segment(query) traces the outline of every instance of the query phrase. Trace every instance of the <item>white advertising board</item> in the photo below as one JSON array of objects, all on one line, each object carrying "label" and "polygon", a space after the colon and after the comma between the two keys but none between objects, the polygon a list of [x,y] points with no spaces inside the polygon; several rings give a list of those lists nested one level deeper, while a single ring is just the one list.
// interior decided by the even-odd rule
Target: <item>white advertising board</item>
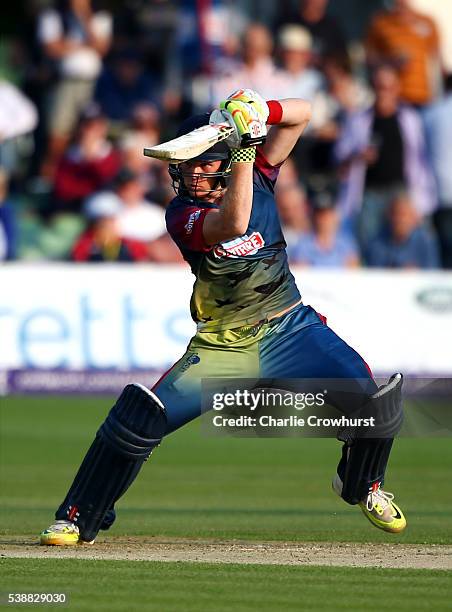
[{"label": "white advertising board", "polygon": [[[12,263],[0,266],[0,370],[23,368],[53,368],[86,369],[120,368],[125,370],[142,368],[165,369],[182,355],[195,329],[189,313],[189,299],[194,278],[186,266],[35,264]],[[375,373],[388,373],[398,370],[408,374],[452,375],[452,274],[409,272],[319,270],[293,269],[305,302],[327,316],[329,325],[364,357]]]}]

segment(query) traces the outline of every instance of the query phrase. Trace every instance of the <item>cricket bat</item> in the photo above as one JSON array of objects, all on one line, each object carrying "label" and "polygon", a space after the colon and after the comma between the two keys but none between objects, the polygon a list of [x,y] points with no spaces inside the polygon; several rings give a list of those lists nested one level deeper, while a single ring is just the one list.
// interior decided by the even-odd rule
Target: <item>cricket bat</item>
[{"label": "cricket bat", "polygon": [[215,124],[206,125],[196,129],[184,135],[153,147],[144,148],[144,155],[175,164],[180,163],[198,156],[217,143],[227,138],[235,131],[228,122]]}]

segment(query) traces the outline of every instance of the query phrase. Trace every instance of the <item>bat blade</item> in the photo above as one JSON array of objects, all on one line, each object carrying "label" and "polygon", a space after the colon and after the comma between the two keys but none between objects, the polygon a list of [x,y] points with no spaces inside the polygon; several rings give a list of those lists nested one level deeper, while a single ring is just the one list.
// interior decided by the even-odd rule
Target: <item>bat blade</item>
[{"label": "bat blade", "polygon": [[225,139],[234,132],[234,128],[227,122],[216,124],[203,126],[192,131],[184,135],[153,147],[144,148],[144,155],[172,163],[180,163],[198,156],[217,143]]}]

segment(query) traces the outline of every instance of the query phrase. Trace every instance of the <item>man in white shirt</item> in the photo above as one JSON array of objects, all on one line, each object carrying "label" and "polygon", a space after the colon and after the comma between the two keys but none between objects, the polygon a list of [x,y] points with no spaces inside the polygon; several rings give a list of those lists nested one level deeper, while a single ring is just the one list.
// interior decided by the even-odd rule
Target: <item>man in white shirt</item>
[{"label": "man in white shirt", "polygon": [[151,242],[166,233],[165,216],[165,212],[163,208],[156,204],[148,202],[145,198],[145,188],[143,183],[138,175],[128,169],[123,169],[119,174],[116,180],[116,193],[120,199],[123,205],[122,210],[119,215],[119,225],[121,237],[135,240],[143,242]]}]

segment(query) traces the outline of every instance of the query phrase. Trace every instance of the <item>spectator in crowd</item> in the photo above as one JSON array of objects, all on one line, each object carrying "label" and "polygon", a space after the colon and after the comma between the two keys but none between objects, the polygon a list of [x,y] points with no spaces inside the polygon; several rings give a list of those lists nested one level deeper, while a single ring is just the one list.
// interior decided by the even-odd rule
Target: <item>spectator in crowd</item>
[{"label": "spectator in crowd", "polygon": [[353,74],[351,63],[348,54],[342,55],[326,55],[323,62],[323,71],[326,82],[326,90],[319,91],[313,101],[313,115],[311,121],[311,127],[314,131],[317,138],[334,142],[339,135],[340,130],[347,117],[351,113],[369,108],[374,103],[374,96],[367,84]]},{"label": "spectator in crowd", "polygon": [[55,180],[55,209],[76,212],[80,211],[83,199],[89,195],[104,188],[116,175],[120,167],[120,156],[107,139],[108,124],[98,105],[91,102],[83,111],[77,128],[74,142],[62,158],[57,169]]},{"label": "spectator in crowd", "polygon": [[37,126],[37,112],[33,103],[13,84],[3,79],[0,79],[0,143],[30,132]]},{"label": "spectator in crowd", "polygon": [[140,262],[148,260],[148,249],[144,243],[120,237],[118,225],[118,216],[122,208],[121,200],[112,192],[100,192],[89,197],[86,201],[84,207],[84,214],[88,221],[88,227],[79,238],[72,251],[71,260],[78,262],[104,262],[108,261],[123,262]]},{"label": "spectator in crowd", "polygon": [[16,239],[17,235],[15,218],[13,205],[8,198],[8,180],[5,172],[0,169],[0,261],[14,259],[16,254]]},{"label": "spectator in crowd", "polygon": [[406,102],[420,107],[430,103],[437,94],[441,62],[440,57],[439,37],[436,25],[432,19],[413,10],[412,6],[412,0],[391,0],[391,7],[377,14],[371,22],[366,43],[369,61],[373,63],[381,61],[392,62],[400,69],[401,98]]},{"label": "spectator in crowd", "polygon": [[158,75],[159,80],[163,78],[168,58],[174,47],[175,39],[175,32],[180,15],[180,4],[171,0],[123,0],[115,5],[114,30],[115,45],[119,48],[135,45],[143,54],[146,66]]},{"label": "spectator in crowd", "polygon": [[280,219],[284,237],[289,250],[300,240],[300,236],[308,232],[310,225],[307,210],[307,204],[306,195],[302,187],[298,184],[294,182],[281,187],[278,186],[276,192],[276,200]]},{"label": "spectator in crowd", "polygon": [[0,78],[0,162],[2,167],[10,173],[14,173],[17,171],[21,155],[20,151],[21,137],[31,132],[37,126],[38,118],[37,110],[35,106],[16,86],[9,82]]},{"label": "spectator in crowd", "polygon": [[115,180],[115,191],[122,205],[121,211],[118,218],[120,235],[124,238],[145,242],[150,242],[159,237],[166,232],[165,217],[165,213],[163,208],[146,200],[144,196],[145,192],[145,187],[139,176],[129,169],[123,168],[119,173]]},{"label": "spectator in crowd", "polygon": [[313,101],[313,112],[306,138],[297,145],[297,150],[304,150],[304,160],[300,163],[307,168],[309,173],[320,176],[329,181],[335,173],[335,168],[333,162],[333,147],[347,118],[350,113],[366,109],[372,104],[374,99],[371,90],[360,80],[353,75],[349,55],[334,54],[325,56],[323,62],[323,71],[326,78],[326,88],[318,91]]},{"label": "spectator in crowd", "polygon": [[[132,109],[131,116],[128,128],[124,135],[124,139],[131,138],[137,138],[139,142],[147,143],[142,146],[151,146],[160,142],[160,131],[161,117],[156,105],[149,103],[142,103],[137,105]],[[142,157],[143,151],[140,151]]]},{"label": "spectator in crowd", "polygon": [[442,60],[442,63],[445,73],[452,73],[452,30],[451,7],[450,2],[444,2],[444,0],[411,0],[411,5],[413,9],[431,18],[435,23],[439,31],[440,44]]},{"label": "spectator in crowd", "polygon": [[286,187],[296,185],[299,181],[299,177],[294,159],[292,155],[286,159],[284,163],[281,167],[279,171],[278,179],[277,184],[277,189],[282,189]]},{"label": "spectator in crowd", "polygon": [[389,222],[387,230],[371,242],[368,248],[367,257],[368,265],[374,267],[418,269],[432,269],[440,267],[438,246],[435,235],[424,226],[410,199],[409,194],[401,194],[394,199],[389,210]]},{"label": "spectator in crowd", "polygon": [[145,186],[138,175],[125,168],[116,177],[116,194],[120,199],[122,207],[118,217],[119,232],[122,238],[129,240],[143,242],[148,250],[148,259],[153,262],[168,263],[181,263],[183,260],[178,249],[167,233],[166,228],[164,208],[145,199]]},{"label": "spectator in crowd", "polygon": [[276,92],[281,91],[287,81],[282,72],[277,68],[272,57],[273,44],[272,37],[268,29],[262,24],[254,23],[247,28],[242,41],[242,58],[240,64],[229,72],[225,71],[211,82],[211,93],[210,106],[213,107],[245,83],[248,87],[259,92],[265,99],[273,99]]},{"label": "spectator in crowd", "polygon": [[351,268],[359,266],[358,248],[351,236],[347,235],[339,229],[340,220],[333,195],[325,191],[316,194],[311,198],[313,231],[299,237],[298,242],[288,251],[290,261],[295,264],[317,267],[344,267]]},{"label": "spectator in crowd", "polygon": [[119,145],[122,157],[123,166],[138,174],[145,188],[145,192],[148,198],[162,204],[166,205],[173,196],[167,168],[160,161],[143,156],[143,149],[160,143],[160,115],[156,107],[150,104],[139,104],[133,111],[130,125],[121,138]]},{"label": "spectator in crowd", "polygon": [[96,84],[94,95],[94,99],[98,102],[104,113],[111,123],[119,129],[124,126],[133,116],[134,109],[142,103],[157,103],[157,80],[150,72],[145,71],[140,53],[135,48],[127,48],[115,53],[109,65],[105,67]]},{"label": "spectator in crowd", "polygon": [[59,0],[56,9],[45,9],[40,15],[38,25],[38,37],[46,55],[55,62],[59,76],[53,94],[53,102],[49,109],[49,125],[50,137],[48,145],[48,154],[43,166],[43,174],[52,179],[57,160],[64,150],[81,111],[91,99],[95,82],[101,71],[103,58],[110,46],[112,24],[111,15],[106,11],[94,11],[90,0]]},{"label": "spectator in crowd", "polygon": [[312,51],[317,64],[320,64],[324,56],[337,54],[344,55],[347,51],[345,37],[339,24],[332,16],[327,15],[327,11],[329,0],[298,0],[297,8],[293,11],[293,4],[285,2],[281,3],[282,11],[278,19],[278,26],[290,23],[301,25],[310,32],[313,42],[313,46]]},{"label": "spectator in crowd", "polygon": [[169,51],[165,79],[167,85],[163,102],[166,112],[178,110],[182,116],[190,115],[198,111],[205,111],[209,103],[210,81],[212,77],[220,74],[233,72],[238,65],[237,58],[240,40],[248,24],[248,20],[241,9],[240,3],[221,0],[210,0],[201,4],[190,0],[180,0],[177,26],[172,47]]},{"label": "spectator in crowd", "polygon": [[312,38],[308,30],[301,26],[289,24],[281,29],[278,36],[278,54],[283,72],[287,80],[285,87],[279,91],[280,97],[295,98],[301,98],[312,102],[314,98],[324,87],[324,80],[321,73],[317,70],[310,67]]},{"label": "spectator in crowd", "polygon": [[358,227],[360,242],[364,245],[379,234],[383,226],[387,207],[393,196],[403,188],[407,188],[418,213],[422,216],[432,213],[437,204],[434,180],[427,158],[422,122],[417,112],[411,108],[401,105],[399,101],[399,80],[396,72],[392,67],[382,65],[374,71],[372,78],[376,98],[374,106],[366,111],[349,114],[339,139],[335,146],[335,157],[340,166],[342,181],[340,192],[340,207],[343,216],[355,221],[358,214]]},{"label": "spectator in crowd", "polygon": [[47,129],[49,94],[55,84],[55,69],[54,62],[47,56],[41,43],[38,39],[38,31],[39,15],[43,12],[39,2],[27,2],[22,5],[21,19],[15,23],[16,36],[13,44],[14,48],[11,64],[15,69],[20,68],[21,87],[22,91],[33,103],[37,112],[37,125],[32,135],[33,149],[33,156],[28,161],[29,176],[38,177],[47,144]]},{"label": "spectator in crowd", "polygon": [[428,147],[438,190],[439,206],[433,217],[440,244],[443,266],[452,269],[452,135],[452,73],[445,78],[445,95],[429,108],[424,115]]}]

